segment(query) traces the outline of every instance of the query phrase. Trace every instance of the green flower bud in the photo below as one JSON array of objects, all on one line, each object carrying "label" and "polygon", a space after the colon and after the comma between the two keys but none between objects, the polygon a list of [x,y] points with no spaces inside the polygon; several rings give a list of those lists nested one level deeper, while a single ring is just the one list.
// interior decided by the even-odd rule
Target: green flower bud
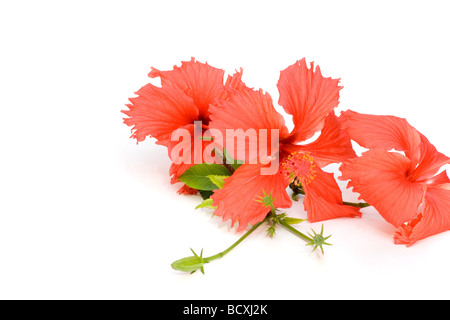
[{"label": "green flower bud", "polygon": [[204,274],[203,264],[207,263],[209,262],[202,258],[203,248],[199,257],[191,248],[192,253],[193,252],[194,256],[187,257],[177,260],[171,264],[172,268],[179,271],[188,272],[192,273],[200,269],[203,274]]}]

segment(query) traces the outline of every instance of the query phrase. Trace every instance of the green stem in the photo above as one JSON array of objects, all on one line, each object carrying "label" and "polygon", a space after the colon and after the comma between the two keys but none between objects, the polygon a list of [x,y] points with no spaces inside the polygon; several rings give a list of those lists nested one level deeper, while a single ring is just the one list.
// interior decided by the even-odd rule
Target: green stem
[{"label": "green stem", "polygon": [[284,221],[282,219],[279,223],[289,231],[291,232],[303,240],[309,243],[313,241],[313,239],[307,236],[296,229]]},{"label": "green stem", "polygon": [[221,258],[229,252],[239,244],[247,237],[253,232],[262,224],[268,220],[268,218],[267,216],[264,220],[256,224],[239,239],[228,248],[225,250],[215,255],[206,258],[202,258],[206,261],[204,262],[210,262],[219,258]]},{"label": "green stem", "polygon": [[365,202],[353,203],[355,202],[348,202],[344,201],[343,204],[346,205],[362,208],[370,206],[371,205]]},{"label": "green stem", "polygon": [[227,159],[225,151],[223,153],[223,163],[225,167],[229,170],[231,174],[233,174],[235,170],[233,166],[226,161],[229,159]]}]

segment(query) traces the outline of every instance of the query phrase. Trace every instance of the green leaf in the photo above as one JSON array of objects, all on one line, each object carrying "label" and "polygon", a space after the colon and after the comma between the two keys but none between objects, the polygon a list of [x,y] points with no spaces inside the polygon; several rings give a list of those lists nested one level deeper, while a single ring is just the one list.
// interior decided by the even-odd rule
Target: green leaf
[{"label": "green leaf", "polygon": [[303,219],[288,217],[286,217],[282,220],[285,222],[291,225],[293,224],[297,224],[305,221],[308,219]]},{"label": "green leaf", "polygon": [[218,207],[213,206],[212,203],[213,205],[213,200],[209,198],[205,200],[202,203],[195,207],[195,209],[202,208],[216,209]]},{"label": "green leaf", "polygon": [[224,179],[230,176],[216,175],[208,175],[208,177],[219,189],[223,188],[225,182]]},{"label": "green leaf", "polygon": [[195,189],[202,190],[214,190],[218,189],[218,186],[212,182],[208,176],[213,175],[226,176],[230,176],[231,174],[228,169],[223,166],[219,164],[210,164],[204,163],[202,164],[194,165],[183,173],[179,178],[179,181],[184,182],[188,186]]}]

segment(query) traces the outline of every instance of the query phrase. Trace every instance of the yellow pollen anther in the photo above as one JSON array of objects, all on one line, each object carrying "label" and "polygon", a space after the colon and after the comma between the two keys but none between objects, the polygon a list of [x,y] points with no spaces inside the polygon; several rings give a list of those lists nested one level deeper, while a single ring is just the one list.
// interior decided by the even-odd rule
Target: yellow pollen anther
[{"label": "yellow pollen anther", "polygon": [[289,182],[298,185],[306,185],[312,182],[316,176],[317,172],[315,168],[314,158],[310,154],[309,152],[298,151],[289,155],[286,160],[282,164],[282,173],[288,178]]}]

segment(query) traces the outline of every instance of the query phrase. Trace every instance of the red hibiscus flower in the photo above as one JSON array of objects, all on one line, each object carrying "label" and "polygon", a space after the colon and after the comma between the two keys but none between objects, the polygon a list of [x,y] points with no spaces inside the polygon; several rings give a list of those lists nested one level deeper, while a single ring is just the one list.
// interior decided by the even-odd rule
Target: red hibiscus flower
[{"label": "red hibiscus flower", "polygon": [[397,227],[394,236],[394,243],[409,246],[424,238],[450,229],[450,181],[445,171],[439,172],[443,165],[450,163],[450,158],[438,152],[428,139],[409,124],[405,119],[392,116],[382,116],[361,114],[351,111],[345,111],[340,118],[343,126],[353,140],[369,150],[363,153],[361,157],[354,158],[341,165],[342,179],[350,180],[349,186],[359,193],[363,199],[376,208],[386,221]]},{"label": "red hibiscus flower", "polygon": [[[309,69],[304,58],[281,72],[278,87],[280,95],[279,103],[288,114],[292,115],[295,126],[291,133],[286,127],[282,115],[277,112],[273,106],[271,97],[262,91],[244,90],[234,92],[227,101],[223,100],[209,107],[211,121],[210,127],[224,132],[228,129],[253,129],[256,133],[261,129],[277,129],[279,133],[279,152],[274,155],[279,161],[274,174],[262,175],[260,170],[269,166],[261,163],[255,164],[243,164],[226,180],[223,188],[215,191],[212,196],[213,205],[217,207],[214,213],[226,220],[231,219],[233,225],[239,223],[238,231],[246,228],[248,224],[254,224],[263,220],[267,214],[267,208],[257,200],[265,194],[271,194],[274,199],[274,206],[278,208],[288,208],[293,203],[285,190],[290,183],[301,185],[305,191],[304,206],[311,222],[345,216],[360,216],[357,208],[343,205],[342,195],[332,173],[325,172],[321,168],[333,162],[341,162],[355,156],[350,140],[345,132],[341,130],[339,120],[333,113],[339,102],[339,79],[324,78],[321,74],[319,66],[314,70],[313,62]],[[300,144],[319,131],[321,135],[312,143]]]},{"label": "red hibiscus flower", "polygon": [[[140,142],[149,137],[154,137],[157,141],[156,143],[168,148],[169,154],[174,145],[170,138],[175,130],[182,128],[191,132],[191,137],[194,138],[194,121],[202,121],[202,131],[208,129],[210,118],[209,105],[219,99],[227,99],[229,90],[232,89],[237,90],[245,88],[245,84],[241,81],[242,71],[236,73],[232,76],[228,76],[224,85],[224,70],[215,68],[205,63],[201,63],[192,58],[191,61],[182,62],[181,67],[174,66],[173,70],[167,71],[162,71],[152,68],[149,77],[154,78],[159,77],[161,81],[161,87],[156,86],[149,83],[136,92],[137,97],[129,99],[131,103],[126,106],[130,109],[121,111],[129,117],[124,119],[124,123],[132,127],[132,137]],[[173,163],[170,168],[171,181],[172,185],[177,182],[180,175],[194,164],[185,163],[177,164]],[[191,189],[185,185],[177,192],[188,194],[196,194],[197,190]],[[208,142],[204,141],[202,145],[203,149],[207,146]],[[192,158],[194,158],[194,148],[192,148]]]}]

